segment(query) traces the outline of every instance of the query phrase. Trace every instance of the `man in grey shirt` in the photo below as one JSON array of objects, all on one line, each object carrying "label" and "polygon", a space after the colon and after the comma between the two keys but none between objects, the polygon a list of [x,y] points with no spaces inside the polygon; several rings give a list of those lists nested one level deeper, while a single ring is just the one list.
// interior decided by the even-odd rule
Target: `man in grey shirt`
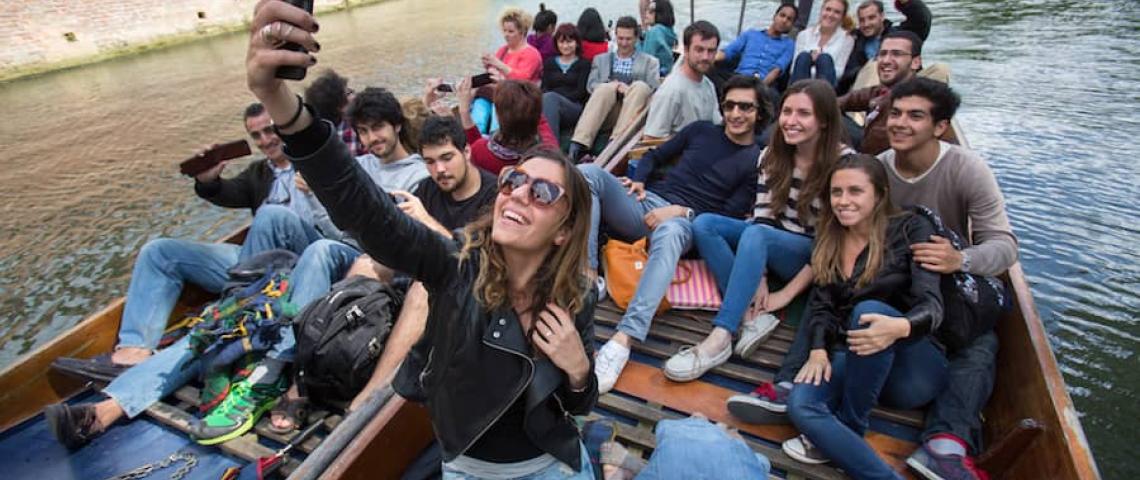
[{"label": "man in grey shirt", "polygon": [[712,68],[720,40],[718,29],[709,22],[700,20],[686,27],[683,34],[684,62],[664,81],[651,101],[644,131],[644,138],[652,139],[669,137],[692,122],[703,120],[718,124],[722,123],[715,86],[707,74]]}]

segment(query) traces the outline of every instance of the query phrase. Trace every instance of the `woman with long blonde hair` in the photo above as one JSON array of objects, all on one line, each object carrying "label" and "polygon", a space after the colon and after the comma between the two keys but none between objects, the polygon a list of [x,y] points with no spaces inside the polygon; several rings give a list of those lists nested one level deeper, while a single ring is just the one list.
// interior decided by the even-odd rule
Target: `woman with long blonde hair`
[{"label": "woman with long blonde hair", "polygon": [[783,443],[783,450],[794,459],[807,463],[833,462],[855,479],[891,479],[900,478],[863,439],[870,412],[879,401],[894,408],[913,409],[929,403],[945,386],[948,361],[936,335],[942,322],[941,275],[927,270],[914,261],[910,246],[926,241],[936,232],[933,223],[923,216],[897,210],[891,201],[886,169],[877,158],[862,154],[849,154],[840,159],[832,173],[811,256],[815,287],[807,305],[809,316],[804,327],[809,331],[810,356],[797,375],[788,402],[789,417],[802,434]]},{"label": "woman with long blonde hair", "polygon": [[402,365],[392,384],[400,395],[426,403],[436,438],[443,449],[443,478],[594,478],[591,466],[572,416],[587,414],[597,401],[598,389],[592,363],[594,291],[587,275],[587,244],[591,197],[587,181],[561,153],[550,149],[533,149],[499,175],[499,194],[485,216],[467,226],[461,238],[446,238],[400,212],[391,198],[365,175],[328,122],[315,121],[309,110],[274,73],[281,66],[310,66],[316,62],[313,55],[276,49],[280,42],[291,41],[316,52],[320,48],[311,35],[318,28],[312,16],[285,2],[261,2],[255,14],[246,65],[248,88],[262,101],[281,134],[287,152],[337,224],[356,234],[365,252],[379,262],[421,281],[429,295],[429,313],[424,334]]}]

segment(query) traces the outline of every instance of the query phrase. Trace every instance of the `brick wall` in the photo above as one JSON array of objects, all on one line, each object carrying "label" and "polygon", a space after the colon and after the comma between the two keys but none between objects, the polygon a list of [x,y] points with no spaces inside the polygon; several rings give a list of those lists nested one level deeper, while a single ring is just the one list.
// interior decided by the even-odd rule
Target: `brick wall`
[{"label": "brick wall", "polygon": [[[209,34],[248,22],[257,0],[6,0],[0,12],[0,79],[7,73],[46,65],[76,63],[124,48],[147,45],[166,38]],[[321,10],[362,2],[358,0],[316,0],[316,7]]]}]

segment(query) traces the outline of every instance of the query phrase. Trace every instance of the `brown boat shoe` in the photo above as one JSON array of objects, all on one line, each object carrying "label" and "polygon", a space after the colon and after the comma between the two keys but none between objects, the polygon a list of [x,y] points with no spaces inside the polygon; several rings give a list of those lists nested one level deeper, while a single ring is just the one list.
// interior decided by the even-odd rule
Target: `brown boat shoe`
[{"label": "brown boat shoe", "polygon": [[75,450],[85,445],[106,429],[98,421],[94,405],[88,404],[74,406],[63,403],[50,405],[45,408],[44,414],[50,429],[60,443],[70,450]]}]

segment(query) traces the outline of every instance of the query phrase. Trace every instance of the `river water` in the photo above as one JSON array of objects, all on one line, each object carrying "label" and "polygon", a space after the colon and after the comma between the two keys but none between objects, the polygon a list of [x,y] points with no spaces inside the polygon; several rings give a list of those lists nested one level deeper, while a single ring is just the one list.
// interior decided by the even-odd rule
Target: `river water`
[{"label": "river water", "polygon": [[[1003,188],[1037,305],[1105,478],[1140,477],[1134,454],[1140,441],[1140,370],[1136,352],[1140,343],[1140,216],[1136,212],[1140,187],[1140,2],[1129,0],[1070,1],[1062,0],[927,0],[936,18],[923,58],[953,66],[952,84],[965,98],[959,117],[973,146],[989,160]],[[244,35],[235,34],[0,85],[0,102],[7,110],[0,132],[0,367],[47,341],[125,291],[134,255],[147,240],[160,236],[213,240],[248,221],[248,212],[215,208],[193,196],[191,180],[178,176],[176,163],[202,145],[242,137],[241,109],[253,99],[243,86]],[[382,85],[401,95],[416,95],[422,78],[440,75],[450,78],[478,72],[478,55],[500,43],[494,19],[506,1],[398,0],[322,17],[320,67],[331,67],[352,79],[352,86]],[[714,21],[728,39],[735,36],[740,3],[733,0],[698,0],[698,17]],[[776,2],[751,0],[744,25],[766,25]],[[546,4],[568,20],[594,1],[548,0]],[[606,19],[635,12],[636,1],[625,0],[598,7]],[[689,2],[677,2],[678,33],[689,21]]]}]

